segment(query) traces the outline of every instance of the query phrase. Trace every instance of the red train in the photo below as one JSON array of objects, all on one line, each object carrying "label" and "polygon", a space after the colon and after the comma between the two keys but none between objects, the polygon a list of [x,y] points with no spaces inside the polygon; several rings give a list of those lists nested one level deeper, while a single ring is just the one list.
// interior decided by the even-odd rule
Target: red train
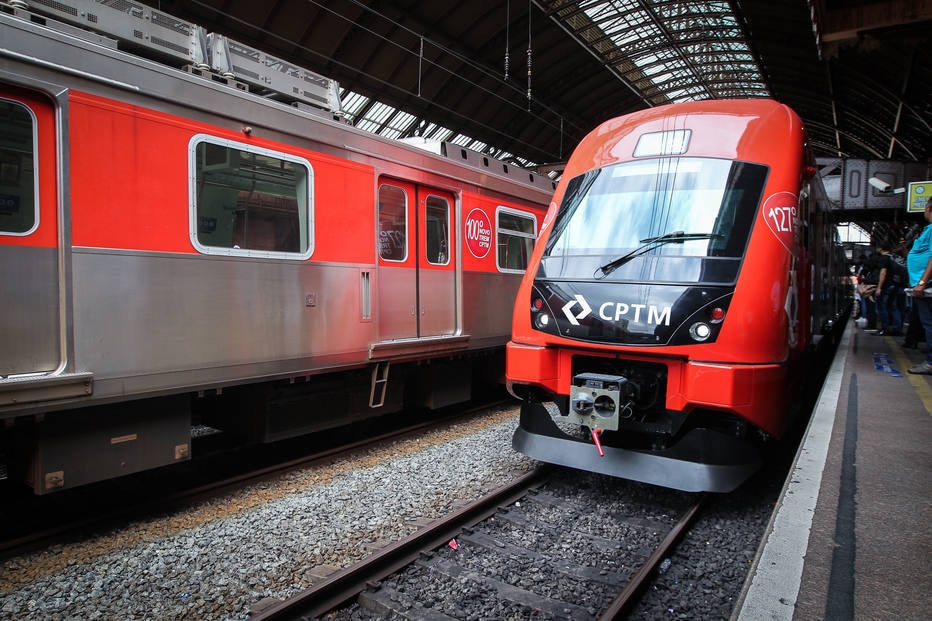
[{"label": "red train", "polygon": [[206,425],[246,442],[270,442],[417,405],[432,408],[468,400],[475,386],[504,381],[504,354],[514,296],[554,186],[554,181],[449,143],[416,147],[353,128],[344,122],[336,83],[138,3],[31,2],[32,12],[5,4],[0,9],[0,304],[0,457],[11,478],[29,483],[40,494],[190,459],[192,425]]},{"label": "red train", "polygon": [[591,132],[576,148],[561,179],[516,299],[506,372],[509,390],[523,400],[520,423],[512,441],[515,448],[535,459],[690,491],[731,491],[760,466],[760,441],[782,436],[789,422],[791,388],[808,353],[842,320],[850,304],[845,261],[820,180],[807,154],[803,124],[792,110],[773,101],[760,99],[694,102],[662,106],[608,121]]}]

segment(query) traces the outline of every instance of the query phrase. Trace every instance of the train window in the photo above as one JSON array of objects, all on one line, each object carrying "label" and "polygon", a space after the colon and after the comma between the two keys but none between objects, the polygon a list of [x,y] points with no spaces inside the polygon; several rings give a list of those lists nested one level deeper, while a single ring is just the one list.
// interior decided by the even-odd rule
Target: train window
[{"label": "train window", "polygon": [[533,215],[499,206],[496,213],[497,227],[497,268],[503,272],[522,272],[526,269],[536,238],[536,219]]},{"label": "train window", "polygon": [[20,236],[32,233],[38,226],[38,195],[36,158],[37,148],[36,120],[31,110],[17,102],[0,99],[0,234]]},{"label": "train window", "polygon": [[190,146],[192,242],[199,251],[210,254],[217,254],[305,259],[313,252],[312,204],[313,170],[308,160],[286,154],[200,135],[193,138]]},{"label": "train window", "polygon": [[431,195],[426,198],[426,258],[429,264],[444,265],[449,264],[449,231],[450,209],[448,201],[436,196]]},{"label": "train window", "polygon": [[762,194],[768,171],[766,166],[722,159],[679,157],[626,162],[591,171],[570,180],[543,255],[542,267],[549,276],[697,282],[733,282],[736,278]]},{"label": "train window", "polygon": [[378,245],[380,257],[386,261],[405,261],[407,257],[407,195],[404,189],[390,185],[380,185],[379,190],[379,220]]}]

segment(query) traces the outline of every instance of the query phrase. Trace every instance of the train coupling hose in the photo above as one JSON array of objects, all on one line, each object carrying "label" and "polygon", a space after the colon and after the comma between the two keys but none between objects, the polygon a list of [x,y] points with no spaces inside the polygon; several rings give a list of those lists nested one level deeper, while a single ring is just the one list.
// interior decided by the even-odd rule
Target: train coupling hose
[{"label": "train coupling hose", "polygon": [[600,456],[600,457],[604,457],[604,451],[600,439],[600,434],[604,431],[598,428],[593,428],[591,432],[591,436]]}]

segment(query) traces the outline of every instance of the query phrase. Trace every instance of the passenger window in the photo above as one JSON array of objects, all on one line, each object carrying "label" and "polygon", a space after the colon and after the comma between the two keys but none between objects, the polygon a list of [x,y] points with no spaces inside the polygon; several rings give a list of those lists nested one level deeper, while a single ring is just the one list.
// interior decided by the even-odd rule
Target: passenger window
[{"label": "passenger window", "polygon": [[378,246],[380,257],[387,261],[405,261],[407,257],[407,196],[404,190],[400,187],[388,185],[381,185],[379,189],[379,215]]},{"label": "passenger window", "polygon": [[36,159],[36,122],[31,110],[17,102],[0,99],[0,234],[17,235],[27,235],[38,227]]},{"label": "passenger window", "polygon": [[502,207],[497,209],[497,262],[499,270],[505,272],[523,272],[527,267],[536,238],[536,218],[532,215]]},{"label": "passenger window", "polygon": [[426,256],[428,263],[438,265],[445,265],[449,263],[449,214],[450,210],[448,201],[436,196],[428,196],[426,200],[426,241],[427,245]]},{"label": "passenger window", "polygon": [[246,145],[202,137],[192,139],[192,163],[194,183],[192,190],[192,211],[196,226],[194,245],[204,253],[255,256],[280,256],[284,258],[308,258],[313,250],[311,191],[314,171],[305,159]]}]

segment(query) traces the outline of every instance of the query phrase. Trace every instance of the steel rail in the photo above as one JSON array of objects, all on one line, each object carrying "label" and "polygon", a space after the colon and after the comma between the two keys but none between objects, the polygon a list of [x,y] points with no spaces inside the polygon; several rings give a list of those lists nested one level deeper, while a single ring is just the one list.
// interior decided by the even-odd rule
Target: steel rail
[{"label": "steel rail", "polygon": [[250,621],[265,621],[308,617],[313,618],[320,617],[362,592],[372,582],[381,580],[413,562],[423,551],[433,549],[451,540],[466,527],[476,524],[495,514],[502,507],[511,504],[525,496],[529,490],[539,486],[549,478],[551,467],[544,465],[452,513],[360,562],[337,572],[321,582],[282,602],[257,610],[249,616]]},{"label": "steel rail", "polygon": [[667,557],[680,538],[696,518],[705,500],[706,496],[704,494],[699,497],[694,505],[685,511],[678,521],[637,572],[632,575],[624,589],[612,603],[603,612],[599,617],[599,621],[610,621],[624,618],[630,612],[630,608],[636,603],[639,594],[653,576],[657,568],[665,557]]}]

